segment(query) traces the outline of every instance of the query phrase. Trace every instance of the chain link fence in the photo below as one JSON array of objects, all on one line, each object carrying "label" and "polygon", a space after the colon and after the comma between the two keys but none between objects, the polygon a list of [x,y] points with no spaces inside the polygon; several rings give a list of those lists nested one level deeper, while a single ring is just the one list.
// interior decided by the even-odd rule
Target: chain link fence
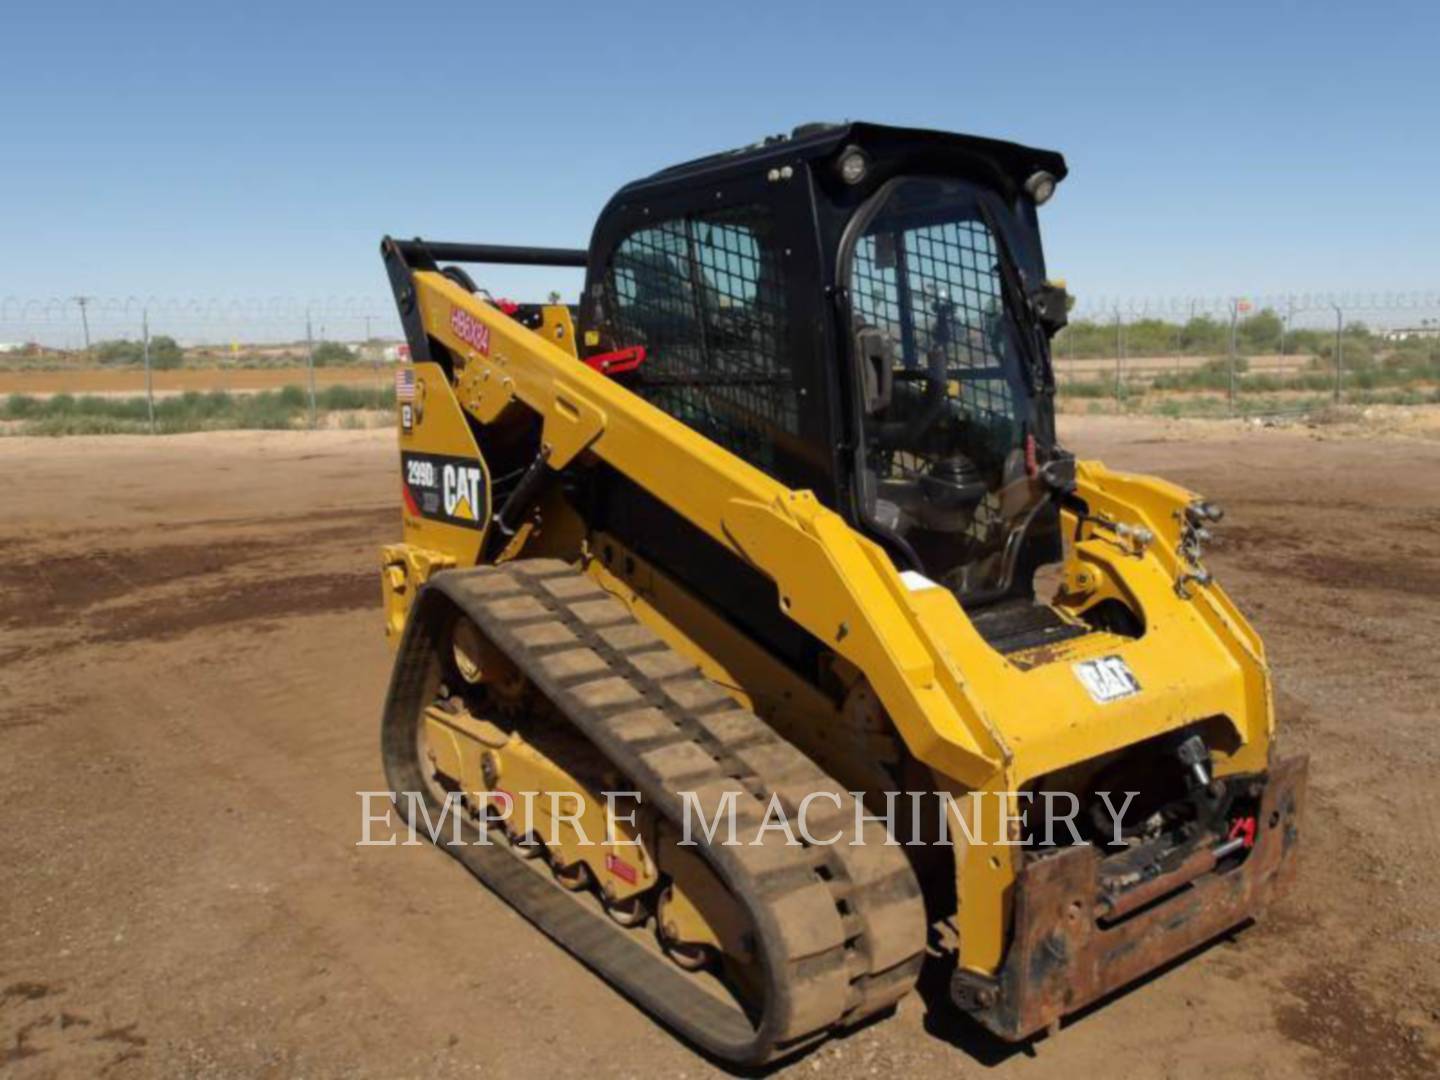
[{"label": "chain link fence", "polygon": [[1426,404],[1440,401],[1440,291],[1404,293],[1316,293],[1221,297],[1087,298],[1073,305],[1069,325],[1056,337],[1052,349],[1063,408],[1153,412],[1168,415],[1276,415],[1306,413],[1337,404]]},{"label": "chain link fence", "polygon": [[[157,399],[163,421],[168,397],[206,395],[217,409],[228,395],[275,395],[283,391],[291,407],[298,391],[310,426],[315,426],[324,403],[343,400],[336,387],[365,388],[371,400],[391,387],[390,365],[396,358],[400,329],[390,297],[284,297],[229,299],[76,296],[42,298],[0,297],[0,397],[8,401],[7,415],[36,410],[22,399],[81,395],[89,401],[144,395],[149,430],[157,430]],[[274,417],[295,412],[294,407],[265,414]]]},{"label": "chain link fence", "polygon": [[[1137,411],[1179,416],[1271,415],[1308,412],[1338,403],[1407,405],[1440,401],[1440,291],[1269,294],[1252,296],[1080,297],[1052,345],[1062,410]],[[8,394],[147,394],[153,398],[189,392],[253,393],[271,387],[300,385],[307,393],[311,423],[315,420],[317,387],[365,385],[379,392],[390,385],[390,365],[397,359],[401,334],[391,298],[379,296],[234,298],[94,297],[0,298],[0,388]]]},{"label": "chain link fence", "polygon": [[78,295],[63,297],[0,297],[0,345],[34,344],[56,353],[82,352],[105,340],[136,340],[147,317],[153,333],[168,335],[190,348],[227,348],[233,345],[272,346],[304,342],[308,324],[321,338],[358,343],[374,339],[396,339],[400,332],[392,298],[385,296],[271,297],[227,298],[107,297]]}]

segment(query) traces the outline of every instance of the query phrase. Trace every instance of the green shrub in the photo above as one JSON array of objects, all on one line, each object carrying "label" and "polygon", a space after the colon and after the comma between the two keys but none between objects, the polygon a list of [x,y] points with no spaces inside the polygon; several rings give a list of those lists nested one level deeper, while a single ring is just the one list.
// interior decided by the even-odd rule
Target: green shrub
[{"label": "green shrub", "polygon": [[1092,399],[1114,396],[1115,391],[1114,383],[1102,381],[1066,381],[1058,385],[1059,396]]},{"label": "green shrub", "polygon": [[[140,365],[145,361],[144,341],[117,339],[102,341],[94,346],[94,355],[100,363],[110,365]],[[181,367],[184,357],[183,350],[172,336],[158,335],[150,339],[150,365],[157,369],[171,369]]]},{"label": "green shrub", "polygon": [[317,393],[317,404],[322,408],[330,410],[349,410],[378,407],[371,403],[375,393],[364,388],[338,385],[324,388]]},{"label": "green shrub", "polygon": [[1284,382],[1280,377],[1266,373],[1247,375],[1239,387],[1246,392],[1274,392],[1286,389]]},{"label": "green shrub", "polygon": [[1273,309],[1265,308],[1258,312],[1239,320],[1237,327],[1237,337],[1240,347],[1250,352],[1270,352],[1278,348],[1283,324],[1281,318]]},{"label": "green shrub", "polygon": [[183,351],[174,338],[164,335],[159,335],[150,339],[150,365],[156,369],[173,369],[181,366],[184,358]]},{"label": "green shrub", "polygon": [[[190,391],[177,395],[157,397],[154,404],[156,431],[167,433],[217,429],[281,429],[309,424],[309,394],[305,387],[291,385],[280,389],[250,394],[234,394],[224,391]],[[44,398],[13,393],[0,403],[0,419],[21,421],[21,434],[105,434],[149,431],[149,409],[145,396],[115,397],[96,395],[77,396],[63,393]],[[318,411],[350,413],[391,410],[394,406],[393,388],[334,386],[317,393]]]},{"label": "green shrub", "polygon": [[35,415],[41,403],[40,400],[31,396],[12,392],[7,398],[3,415],[3,419],[23,419]]},{"label": "green shrub", "polygon": [[126,364],[139,363],[142,358],[142,348],[141,343],[127,340],[105,340],[96,344],[93,349],[96,359],[103,364]]},{"label": "green shrub", "polygon": [[1228,327],[1215,319],[1202,315],[1190,319],[1184,326],[1181,332],[1181,349],[1187,353],[1199,353],[1214,352],[1226,347],[1228,339]]},{"label": "green shrub", "polygon": [[325,341],[317,345],[314,350],[314,362],[316,366],[325,366],[347,364],[355,361],[356,356],[353,351],[341,343]]},{"label": "green shrub", "polygon": [[[1231,358],[1227,355],[1212,358],[1204,363],[1200,370],[1208,373],[1225,375],[1227,379],[1232,365]],[[1243,374],[1249,370],[1249,361],[1247,357],[1238,354],[1233,360],[1233,369],[1238,374]]]}]

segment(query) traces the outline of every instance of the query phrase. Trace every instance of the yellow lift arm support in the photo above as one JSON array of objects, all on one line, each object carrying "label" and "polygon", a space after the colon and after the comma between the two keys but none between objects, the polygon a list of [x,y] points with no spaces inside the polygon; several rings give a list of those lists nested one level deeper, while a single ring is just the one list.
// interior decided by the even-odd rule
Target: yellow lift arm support
[{"label": "yellow lift arm support", "polygon": [[[982,787],[1010,762],[1010,754],[948,658],[933,643],[947,638],[963,651],[967,638],[984,647],[956,603],[927,605],[928,632],[909,590],[883,551],[857,533],[808,493],[792,491],[697,433],[438,273],[416,272],[415,283],[424,324],[466,365],[454,389],[461,406],[485,424],[516,400],[541,415],[550,468],[561,470],[586,451],[602,458],[778,583],[783,612],[866,674],[917,759],[971,787]],[[455,310],[464,311],[489,329],[487,352],[456,336]],[[445,385],[443,372],[429,373]]]}]

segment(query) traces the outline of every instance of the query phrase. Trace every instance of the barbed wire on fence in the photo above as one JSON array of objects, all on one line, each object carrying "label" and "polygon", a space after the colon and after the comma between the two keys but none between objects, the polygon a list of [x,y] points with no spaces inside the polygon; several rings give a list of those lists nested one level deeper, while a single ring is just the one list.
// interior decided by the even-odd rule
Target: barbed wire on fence
[{"label": "barbed wire on fence", "polygon": [[1268,309],[1286,317],[1308,313],[1323,313],[1330,317],[1337,307],[1347,315],[1388,314],[1403,316],[1426,312],[1440,315],[1440,291],[1374,291],[1355,290],[1334,292],[1238,293],[1221,296],[1211,295],[1138,297],[1134,296],[1080,295],[1071,314],[1072,319],[1099,322],[1110,321],[1118,317],[1131,321],[1152,318],[1169,321],[1203,316],[1228,318],[1238,304],[1241,311],[1251,313]]},{"label": "barbed wire on fence", "polygon": [[[285,296],[234,298],[186,298],[151,296],[85,297],[85,308],[91,317],[118,321],[140,317],[147,311],[151,318],[193,322],[289,321],[308,317],[363,318],[394,314],[393,301],[385,298],[331,295],[305,298]],[[45,298],[0,296],[0,322],[36,322],[79,319],[80,306],[76,297],[51,297]]]},{"label": "barbed wire on fence", "polygon": [[0,344],[32,344],[69,349],[109,338],[137,339],[147,318],[152,333],[173,336],[187,344],[201,345],[242,341],[248,344],[291,342],[304,338],[310,329],[324,337],[363,340],[375,337],[394,339],[401,335],[393,299],[371,296],[172,297],[168,296],[78,297],[22,297],[0,296]]},{"label": "barbed wire on fence", "polygon": [[[110,338],[137,339],[142,321],[148,318],[152,333],[173,336],[186,345],[293,343],[311,332],[338,340],[399,339],[401,330],[392,299],[383,295],[329,295],[303,296],[284,295],[227,297],[97,296],[0,297],[0,345],[33,344],[70,350]],[[1440,290],[1381,291],[1348,290],[1217,295],[1125,296],[1081,293],[1070,316],[1073,323],[1133,323],[1152,320],[1181,324],[1200,317],[1226,322],[1269,310],[1282,318],[1288,330],[1332,325],[1337,315],[1345,323],[1363,321],[1377,329],[1440,328]]]}]

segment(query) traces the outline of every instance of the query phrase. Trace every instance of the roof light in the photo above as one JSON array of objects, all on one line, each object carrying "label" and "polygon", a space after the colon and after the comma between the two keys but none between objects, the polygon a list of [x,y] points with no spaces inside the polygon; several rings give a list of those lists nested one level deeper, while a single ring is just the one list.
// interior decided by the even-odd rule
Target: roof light
[{"label": "roof light", "polygon": [[852,146],[847,148],[842,154],[838,163],[839,174],[845,183],[853,185],[860,183],[868,173],[869,162],[867,157],[861,149]]},{"label": "roof light", "polygon": [[1024,190],[1030,196],[1037,206],[1044,205],[1053,196],[1057,183],[1055,177],[1047,171],[1041,170],[1032,174],[1024,183]]}]

